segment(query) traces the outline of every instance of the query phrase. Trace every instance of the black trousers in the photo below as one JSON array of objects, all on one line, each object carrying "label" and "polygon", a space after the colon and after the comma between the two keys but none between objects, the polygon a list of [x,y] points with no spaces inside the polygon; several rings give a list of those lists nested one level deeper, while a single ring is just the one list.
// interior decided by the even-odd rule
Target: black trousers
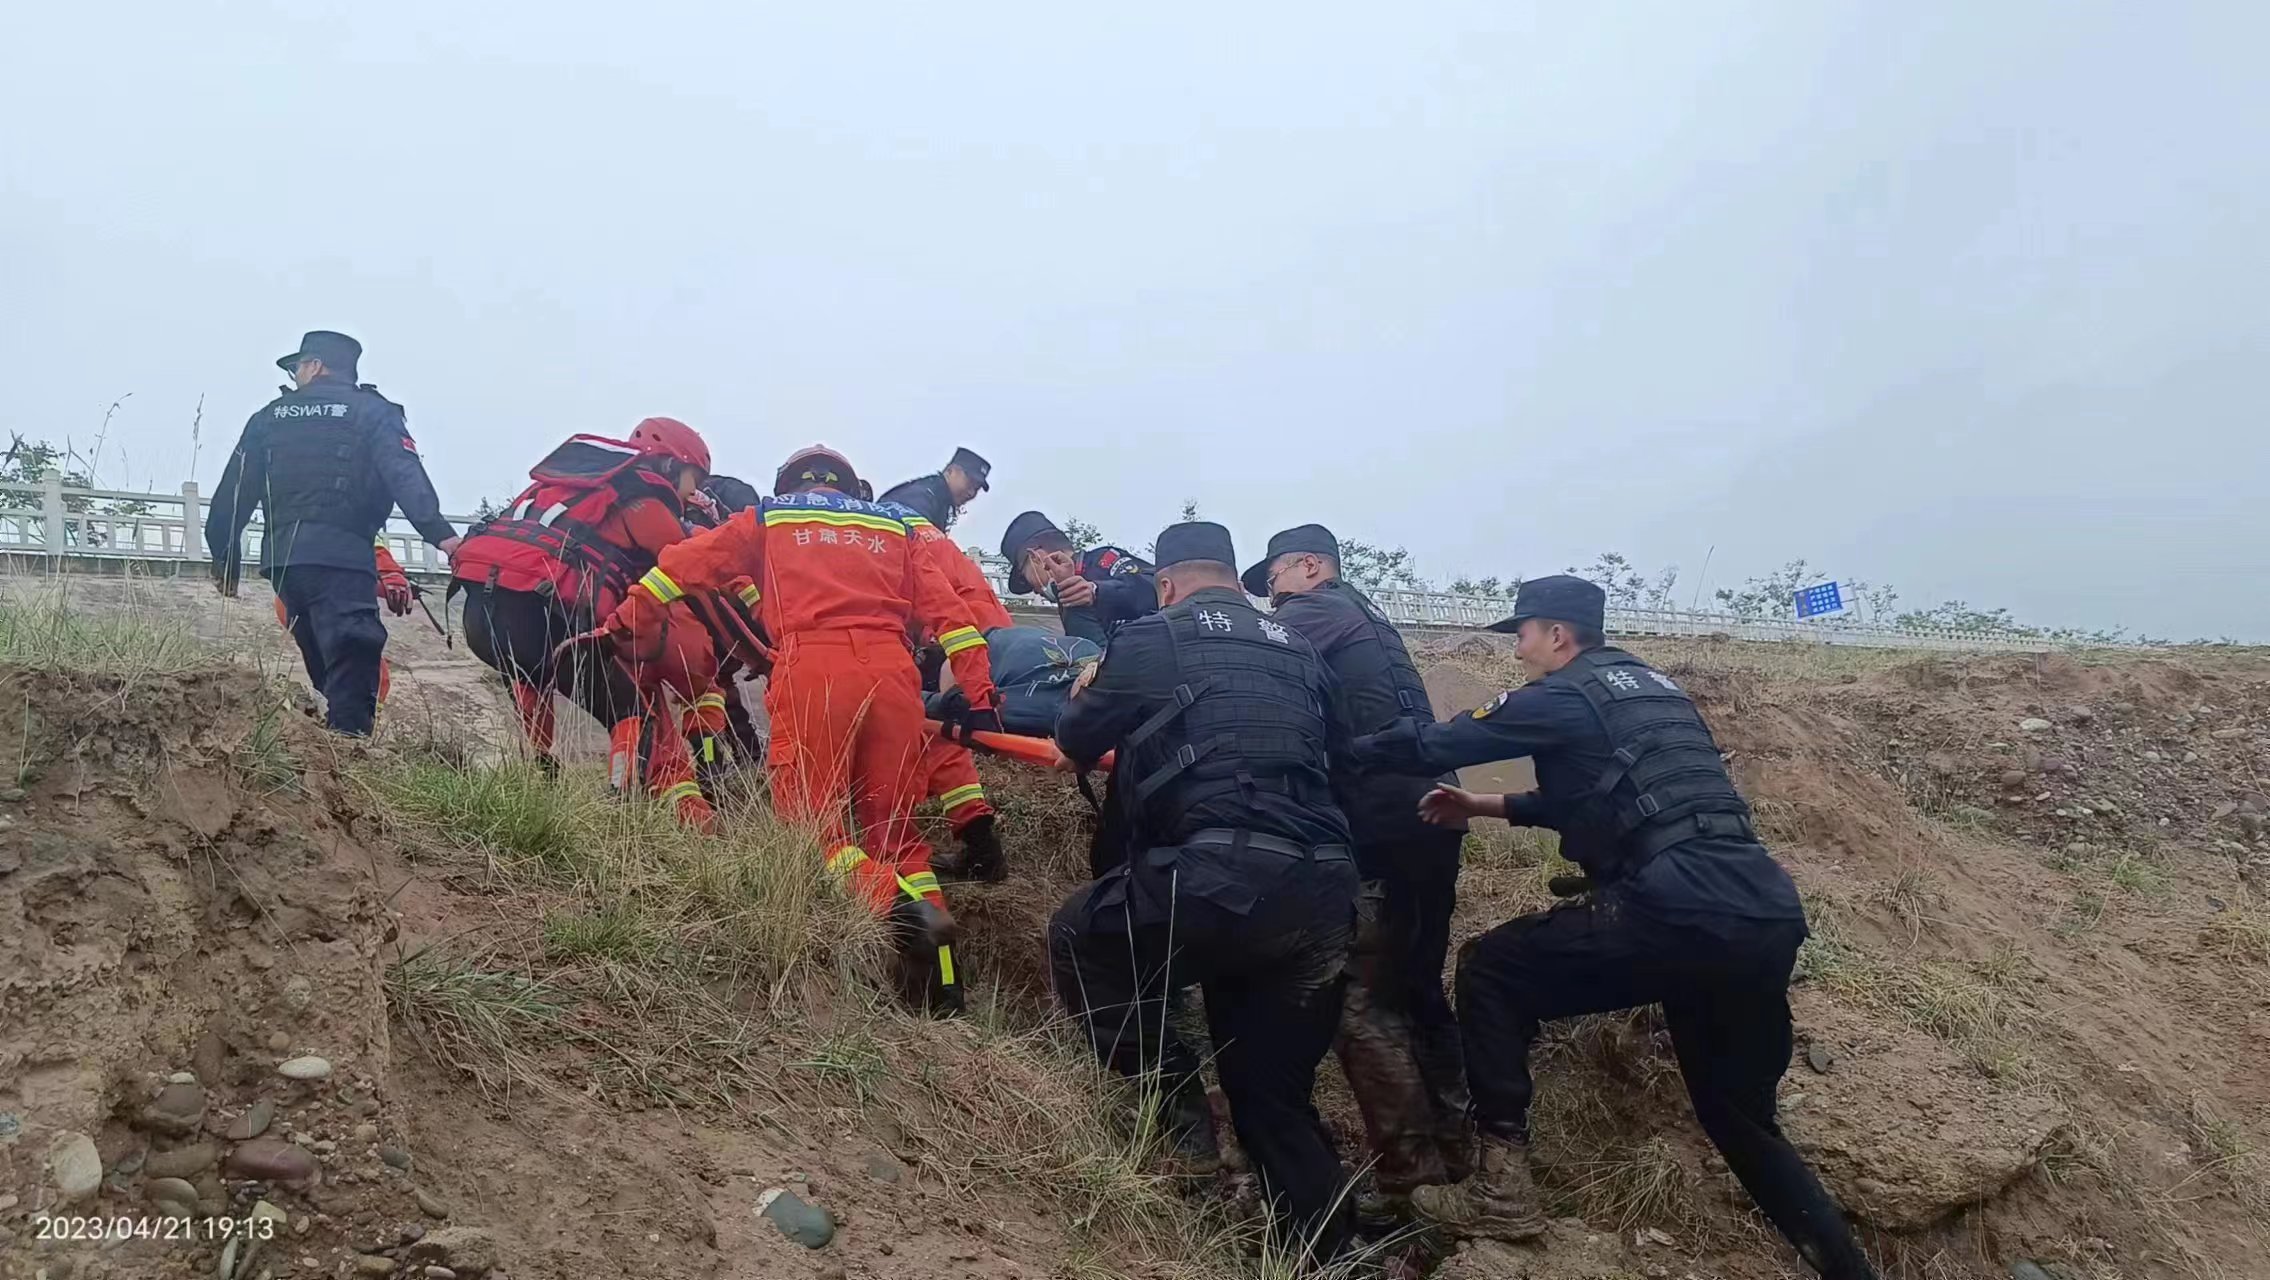
[{"label": "black trousers", "polygon": [[642,702],[636,684],[620,664],[587,647],[577,649],[572,663],[554,663],[551,652],[561,642],[585,629],[554,598],[536,593],[464,583],[464,628],[469,651],[511,681],[564,693],[606,727],[642,713]]},{"label": "black trousers", "polygon": [[1198,1058],[1173,1027],[1170,1007],[1192,983],[1202,989],[1215,1062],[1239,1144],[1251,1158],[1279,1221],[1323,1259],[1340,1252],[1352,1231],[1352,1212],[1344,1194],[1347,1176],[1312,1100],[1316,1069],[1331,1045],[1340,1008],[1345,960],[1351,939],[1356,872],[1349,861],[1282,867],[1248,914],[1239,914],[1187,893],[1175,894],[1171,920],[1131,925],[1127,905],[1092,906],[1099,882],[1075,892],[1051,920],[1049,938],[1054,990],[1104,1061],[1126,1076],[1157,1070],[1164,1096],[1204,1091]]},{"label": "black trousers", "polygon": [[1468,1171],[1467,1113],[1469,1105],[1460,1032],[1442,981],[1459,871],[1460,837],[1455,832],[1445,838],[1364,850],[1363,864],[1382,870],[1381,878],[1365,882],[1336,1050],[1362,1113],[1376,1162],[1375,1175],[1381,1191],[1399,1195],[1418,1185],[1458,1180]]},{"label": "black trousers", "polygon": [[1613,892],[1515,919],[1464,945],[1457,975],[1458,1008],[1477,1125],[1487,1134],[1525,1141],[1533,1086],[1527,1060],[1542,1020],[1661,1003],[1697,1120],[1761,1209],[1808,1262],[1832,1280],[1874,1276],[1843,1215],[1778,1127],[1775,1092],[1793,1051],[1786,987],[1805,929],[1802,921],[1726,921],[1718,928],[1674,927],[1626,909]]},{"label": "black trousers", "polygon": [[376,571],[313,565],[283,565],[270,571],[277,598],[283,603],[288,627],[300,650],[309,678],[326,702],[326,723],[334,732],[366,738],[372,731],[377,704],[380,664],[388,634],[379,613]]}]

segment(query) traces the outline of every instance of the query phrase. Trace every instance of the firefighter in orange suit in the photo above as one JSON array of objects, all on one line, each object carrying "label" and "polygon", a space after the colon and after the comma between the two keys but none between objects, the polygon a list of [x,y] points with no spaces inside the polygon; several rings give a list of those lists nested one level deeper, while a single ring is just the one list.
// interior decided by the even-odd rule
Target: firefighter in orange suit
[{"label": "firefighter in orange suit", "polygon": [[659,553],[656,564],[601,629],[621,648],[641,649],[687,594],[720,592],[744,577],[757,589],[759,620],[777,653],[765,696],[772,734],[768,761],[775,805],[784,818],[818,827],[830,869],[893,928],[901,948],[898,983],[902,997],[937,1014],[958,1013],[963,998],[950,947],[957,933],[912,815],[923,796],[926,737],[917,668],[907,640],[910,628],[941,645],[972,708],[943,731],[950,737],[1001,726],[983,636],[960,597],[899,516],[857,497],[858,478],[842,455],[817,445],[792,456],[776,477],[775,496]]},{"label": "firefighter in orange suit", "polygon": [[[996,882],[1006,877],[1006,866],[996,827],[995,812],[984,792],[973,754],[966,746],[941,738],[933,738],[924,756],[925,794],[938,800],[961,849],[933,857],[932,866],[942,879]],[[943,494],[924,489],[911,482],[886,493],[881,504],[907,524],[911,536],[926,549],[970,613],[981,634],[1012,625],[1012,621],[980,569],[945,533],[952,509],[942,505]]]}]

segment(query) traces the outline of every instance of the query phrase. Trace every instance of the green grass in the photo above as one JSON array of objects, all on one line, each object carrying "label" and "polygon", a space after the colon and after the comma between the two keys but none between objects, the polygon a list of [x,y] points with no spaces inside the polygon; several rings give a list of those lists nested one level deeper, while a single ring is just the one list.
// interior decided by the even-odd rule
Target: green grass
[{"label": "green grass", "polygon": [[72,606],[70,579],[56,578],[0,598],[0,663],[41,671],[60,671],[128,679],[186,673],[213,662],[213,648],[195,637],[189,625],[175,614],[153,609],[80,611]]},{"label": "green grass", "polygon": [[473,1077],[485,1090],[503,1092],[516,1083],[544,1084],[547,1080],[536,1059],[538,1039],[557,1025],[568,1004],[563,994],[530,977],[486,966],[483,958],[428,948],[412,954],[388,969],[386,991],[392,1013],[417,1033],[437,1059],[449,1062]]}]

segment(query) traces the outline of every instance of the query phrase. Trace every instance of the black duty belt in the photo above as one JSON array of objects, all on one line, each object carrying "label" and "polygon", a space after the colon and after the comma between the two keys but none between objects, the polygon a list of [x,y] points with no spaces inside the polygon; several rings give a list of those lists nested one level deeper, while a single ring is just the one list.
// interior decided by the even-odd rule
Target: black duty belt
[{"label": "black duty belt", "polygon": [[1658,825],[1645,826],[1625,838],[1629,870],[1636,870],[1661,852],[1685,841],[1707,837],[1726,837],[1757,840],[1754,828],[1747,815],[1729,812],[1701,812]]},{"label": "black duty belt", "polygon": [[1182,845],[1201,845],[1244,849],[1297,859],[1313,859],[1322,862],[1351,860],[1352,856],[1348,846],[1340,844],[1306,845],[1295,841],[1239,829],[1209,828],[1194,833],[1182,841]]}]

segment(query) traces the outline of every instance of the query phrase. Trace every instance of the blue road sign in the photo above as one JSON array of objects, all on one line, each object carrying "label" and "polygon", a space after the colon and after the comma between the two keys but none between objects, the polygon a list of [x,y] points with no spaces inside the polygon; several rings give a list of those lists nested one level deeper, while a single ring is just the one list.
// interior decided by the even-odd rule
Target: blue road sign
[{"label": "blue road sign", "polygon": [[1842,611],[1844,607],[1839,584],[1834,581],[1799,590],[1795,594],[1795,605],[1797,617],[1803,619]]}]

